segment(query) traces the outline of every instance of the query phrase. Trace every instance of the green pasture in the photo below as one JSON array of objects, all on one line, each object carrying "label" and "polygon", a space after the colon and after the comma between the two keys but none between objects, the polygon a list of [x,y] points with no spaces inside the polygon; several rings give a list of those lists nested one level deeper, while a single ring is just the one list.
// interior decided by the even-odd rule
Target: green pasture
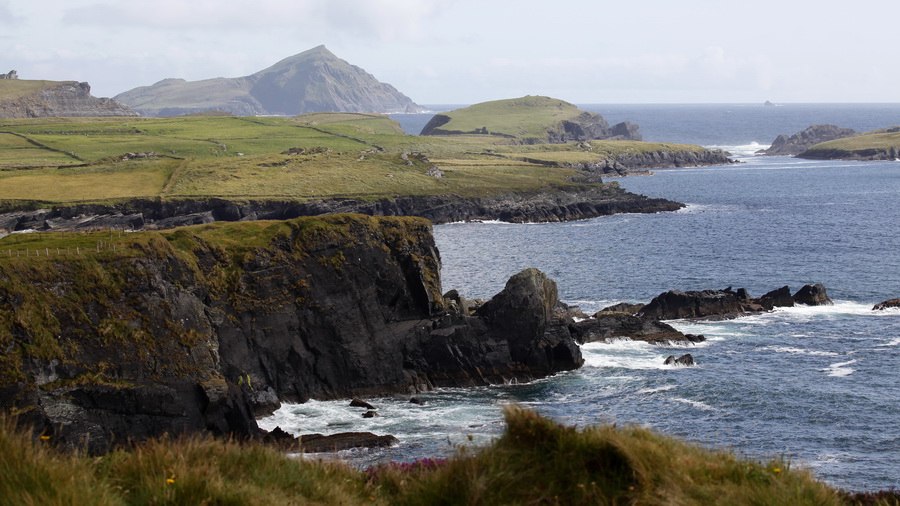
[{"label": "green pasture", "polygon": [[[335,197],[371,199],[409,195],[444,195],[479,196],[568,185],[574,170],[559,168],[576,163],[587,163],[624,153],[666,149],[694,150],[700,147],[623,141],[594,141],[588,143],[517,145],[507,138],[479,135],[421,137],[402,134],[398,123],[383,114],[315,113],[292,117],[189,116],[170,118],[65,118],[0,120],[0,199],[6,208],[20,208],[36,201],[48,203],[101,202],[141,197],[174,199],[207,197],[302,200]],[[122,161],[126,153],[153,153],[157,156]],[[438,179],[425,173],[435,165],[445,174]],[[293,147],[311,150],[299,155],[280,154]]]}]

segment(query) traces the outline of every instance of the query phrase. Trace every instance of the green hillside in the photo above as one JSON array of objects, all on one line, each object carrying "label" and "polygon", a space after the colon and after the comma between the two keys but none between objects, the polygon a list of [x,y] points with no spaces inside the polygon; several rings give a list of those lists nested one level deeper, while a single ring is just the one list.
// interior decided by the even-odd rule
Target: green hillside
[{"label": "green hillside", "polygon": [[536,96],[527,96],[520,98],[486,102],[441,114],[449,120],[428,132],[423,131],[423,135],[440,135],[484,132],[497,135],[515,137],[545,137],[547,127],[565,120],[573,120],[584,112],[572,104],[548,97]]},{"label": "green hillside", "polygon": [[900,126],[868,132],[858,136],[842,138],[818,144],[811,147],[797,156],[802,158],[825,159],[872,160],[892,160],[900,158]]}]

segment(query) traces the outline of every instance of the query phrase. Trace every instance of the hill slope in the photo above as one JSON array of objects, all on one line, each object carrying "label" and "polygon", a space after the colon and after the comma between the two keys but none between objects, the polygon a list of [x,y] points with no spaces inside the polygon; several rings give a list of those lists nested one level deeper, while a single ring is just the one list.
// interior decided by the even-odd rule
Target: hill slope
[{"label": "hill slope", "polygon": [[833,140],[814,145],[796,156],[800,158],[815,159],[873,160],[897,160],[900,156],[900,125],[890,128],[868,132],[855,136]]},{"label": "hill slope", "polygon": [[558,143],[577,141],[614,139],[619,140],[642,140],[638,127],[627,122],[620,123],[612,127],[598,114],[583,111],[571,104],[554,98],[538,96],[528,96],[519,98],[485,102],[435,116],[422,130],[421,135],[490,135],[508,138],[519,144]]},{"label": "hill slope", "polygon": [[95,98],[90,93],[90,86],[87,82],[4,79],[0,81],[0,118],[35,118],[58,117],[101,117],[138,116],[138,114],[125,105],[109,98]]},{"label": "hill slope", "polygon": [[390,85],[381,82],[360,68],[340,59],[322,45],[285,59],[267,68],[249,76],[234,78],[218,78],[191,82],[180,79],[166,79],[151,86],[139,87],[114,97],[148,116],[171,116],[204,111],[221,110],[244,116],[257,115],[293,115],[320,111],[385,113],[394,112],[418,112],[424,109]]}]

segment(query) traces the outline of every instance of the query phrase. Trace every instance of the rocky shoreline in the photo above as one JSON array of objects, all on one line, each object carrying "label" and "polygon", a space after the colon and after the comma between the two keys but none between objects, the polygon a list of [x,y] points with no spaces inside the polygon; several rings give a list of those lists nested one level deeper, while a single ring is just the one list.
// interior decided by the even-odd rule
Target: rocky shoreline
[{"label": "rocky shoreline", "polygon": [[582,366],[579,345],[554,313],[557,302],[556,284],[534,268],[513,276],[503,291],[474,310],[460,296],[444,298],[440,292],[439,259],[427,220],[338,215],[272,224],[280,231],[255,247],[231,246],[216,239],[250,224],[226,224],[174,232],[167,237],[155,232],[127,235],[128,242],[109,254],[41,260],[47,268],[33,269],[36,259],[6,259],[0,265],[5,281],[0,287],[0,338],[6,351],[0,372],[0,406],[57,443],[102,452],[117,445],[168,434],[205,432],[247,438],[263,437],[254,418],[273,412],[282,402],[345,398],[425,391],[435,388],[525,382]]},{"label": "rocky shoreline", "polygon": [[616,183],[562,189],[551,189],[528,193],[507,193],[490,197],[474,198],[455,195],[413,196],[373,201],[354,199],[323,199],[307,201],[254,200],[238,201],[215,198],[167,200],[155,199],[136,199],[117,204],[103,205],[88,204],[42,208],[38,202],[31,205],[34,210],[18,210],[0,214],[0,233],[32,229],[62,231],[100,229],[163,229],[222,221],[283,220],[300,217],[344,213],[356,213],[373,216],[413,216],[424,217],[437,224],[454,222],[495,220],[518,223],[525,222],[555,222],[576,220],[623,213],[652,213],[679,210],[685,204],[634,194],[621,189]]}]

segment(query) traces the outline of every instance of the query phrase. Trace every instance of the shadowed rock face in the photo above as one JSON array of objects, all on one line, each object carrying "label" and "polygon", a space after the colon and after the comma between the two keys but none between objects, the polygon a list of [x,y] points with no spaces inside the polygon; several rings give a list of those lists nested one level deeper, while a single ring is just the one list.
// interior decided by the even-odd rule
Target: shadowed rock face
[{"label": "shadowed rock face", "polygon": [[[273,224],[281,231],[257,247],[234,247],[203,234],[203,229],[182,229],[165,236],[150,231],[142,245],[108,254],[45,261],[46,269],[32,269],[27,261],[0,261],[0,341],[8,351],[0,365],[0,407],[23,413],[20,419],[64,444],[79,445],[84,440],[92,451],[102,451],[115,444],[165,434],[208,432],[249,437],[259,433],[253,416],[271,412],[283,400],[347,398],[531,379],[581,366],[583,359],[571,336],[546,310],[555,306],[556,285],[539,271],[529,270],[514,277],[481,314],[472,315],[445,301],[440,292],[439,259],[427,220],[341,215]],[[230,224],[236,230],[246,224]]]}]

